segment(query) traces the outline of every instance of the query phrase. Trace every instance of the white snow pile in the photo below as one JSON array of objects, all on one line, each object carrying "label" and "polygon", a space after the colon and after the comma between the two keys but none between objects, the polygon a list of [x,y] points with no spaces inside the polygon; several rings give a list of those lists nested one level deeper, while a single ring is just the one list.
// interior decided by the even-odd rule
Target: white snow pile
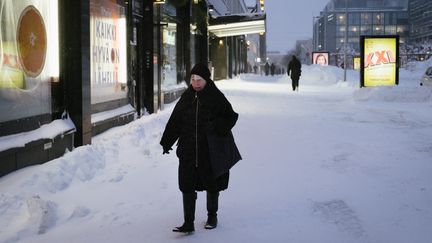
[{"label": "white snow pile", "polygon": [[[124,143],[145,147],[140,155],[149,156],[155,151],[150,151],[150,147],[158,147],[157,141],[151,139],[159,135],[163,123],[160,119],[166,120],[167,112],[163,111],[156,116],[152,115],[124,126],[125,131],[120,133],[109,131],[104,135],[113,133],[110,137],[93,138],[93,144],[79,147],[59,158],[43,164],[25,168],[0,178],[0,242],[15,242],[35,234],[44,234],[52,228],[80,218],[90,218],[95,211],[79,204],[69,203],[67,199],[57,203],[48,198],[61,197],[63,192],[77,191],[79,197],[79,188],[85,188],[89,182],[101,185],[121,182],[126,171],[120,167],[124,166],[123,159],[127,162],[127,157],[120,158],[118,153],[121,149],[120,142],[125,135],[128,140],[133,133],[139,135]],[[156,131],[157,135],[149,131]]]},{"label": "white snow pile", "polygon": [[343,81],[343,72],[340,71],[343,70],[335,66],[330,66],[312,65],[308,66],[303,64],[300,82],[300,87],[303,82],[305,82],[311,85],[328,85],[335,84],[340,81]]}]

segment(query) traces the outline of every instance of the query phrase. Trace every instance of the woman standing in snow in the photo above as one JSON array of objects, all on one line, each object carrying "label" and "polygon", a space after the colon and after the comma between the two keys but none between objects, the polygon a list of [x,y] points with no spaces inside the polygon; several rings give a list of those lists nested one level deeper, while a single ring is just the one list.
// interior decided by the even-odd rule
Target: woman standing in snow
[{"label": "woman standing in snow", "polygon": [[239,116],[232,108],[230,103],[210,78],[210,70],[203,64],[196,64],[191,71],[191,83],[176,105],[168,121],[160,143],[163,148],[163,153],[169,153],[173,144],[178,140],[176,153],[179,159],[179,168],[178,172],[179,182],[179,187],[183,197],[184,224],[173,229],[174,232],[190,233],[194,231],[195,205],[197,195],[196,191],[207,191],[207,205],[208,217],[205,228],[212,229],[217,226],[217,216],[219,192],[228,188],[229,170],[241,157],[234,142],[231,131]]}]

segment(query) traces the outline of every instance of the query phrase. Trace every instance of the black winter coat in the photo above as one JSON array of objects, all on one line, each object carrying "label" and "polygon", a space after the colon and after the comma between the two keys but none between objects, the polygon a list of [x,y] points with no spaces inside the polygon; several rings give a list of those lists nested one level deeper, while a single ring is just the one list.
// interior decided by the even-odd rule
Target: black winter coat
[{"label": "black winter coat", "polygon": [[297,80],[300,78],[301,74],[301,65],[300,61],[296,58],[293,58],[289,63],[287,69],[287,73],[293,80]]},{"label": "black winter coat", "polygon": [[[216,86],[213,81],[209,80],[203,90],[197,92],[190,86],[182,95],[175,107],[168,121],[160,143],[165,149],[170,148],[178,140],[176,153],[179,159],[179,187],[181,191],[185,193],[197,190],[218,191],[228,189],[229,171],[227,171],[220,176],[216,177],[211,165],[209,147],[207,138],[207,134],[212,133],[216,133],[220,135],[229,135],[238,118],[238,114],[234,112],[230,103]],[[238,158],[236,162],[242,158]]]}]

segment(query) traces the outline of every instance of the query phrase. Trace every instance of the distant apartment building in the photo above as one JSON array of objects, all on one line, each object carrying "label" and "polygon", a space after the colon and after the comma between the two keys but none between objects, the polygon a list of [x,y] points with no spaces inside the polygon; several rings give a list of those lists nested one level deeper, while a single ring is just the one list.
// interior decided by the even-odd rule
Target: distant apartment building
[{"label": "distant apartment building", "polygon": [[[400,43],[406,43],[409,39],[410,30],[409,19],[409,0],[331,0],[321,12],[319,16],[313,17],[313,47],[314,51],[328,51],[331,53],[337,53],[345,46],[353,52],[359,52],[360,47],[359,43],[361,35],[400,35]],[[423,2],[430,2],[430,0],[420,1]]]},{"label": "distant apartment building", "polygon": [[432,40],[432,0],[410,0],[409,3],[410,32],[410,42],[414,43],[431,42]]}]

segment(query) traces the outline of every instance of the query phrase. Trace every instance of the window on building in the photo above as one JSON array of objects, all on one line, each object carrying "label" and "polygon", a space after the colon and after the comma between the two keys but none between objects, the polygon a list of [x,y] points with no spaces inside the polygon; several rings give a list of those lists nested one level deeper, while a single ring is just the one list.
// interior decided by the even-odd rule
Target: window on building
[{"label": "window on building", "polygon": [[384,24],[384,14],[382,13],[374,13],[373,16],[373,24],[376,25],[380,25]]},{"label": "window on building", "polygon": [[344,37],[345,35],[345,28],[346,30],[345,26],[340,26],[336,29],[338,30],[337,33],[337,37]]},{"label": "window on building", "polygon": [[361,26],[360,29],[361,35],[371,35],[372,33],[372,27],[370,26]]},{"label": "window on building", "polygon": [[91,104],[97,104],[115,100],[125,99],[127,96],[127,59],[126,11],[125,7],[109,0],[90,0],[90,53],[92,54],[90,58],[91,82]]},{"label": "window on building", "polygon": [[350,45],[353,46],[358,46],[359,40],[359,38],[348,38],[348,43],[352,44]]},{"label": "window on building", "polygon": [[352,14],[348,14],[348,19],[349,17],[348,21],[349,25],[359,25],[360,23],[360,13],[350,13]]},{"label": "window on building", "polygon": [[405,25],[409,24],[409,14],[405,12],[401,12],[396,14],[395,13],[396,19],[396,24],[401,25]]},{"label": "window on building", "polygon": [[402,35],[406,33],[407,32],[408,32],[409,27],[407,26],[397,26],[396,33],[400,35]]},{"label": "window on building", "polygon": [[385,28],[385,34],[390,35],[395,35],[396,33],[396,26],[394,25],[386,25]]},{"label": "window on building", "polygon": [[360,27],[358,26],[350,26],[349,29],[348,36],[352,37],[353,36],[359,36],[360,31]]},{"label": "window on building", "polygon": [[163,49],[162,58],[163,62],[162,69],[162,85],[165,89],[169,86],[176,85],[177,83],[176,52],[176,29],[177,25],[174,23],[169,23],[163,27],[162,31],[163,37],[162,44],[163,46],[162,51]]},{"label": "window on building", "polygon": [[361,13],[361,24],[364,25],[371,25],[372,23],[372,14],[370,13]]},{"label": "window on building", "polygon": [[389,13],[385,13],[385,24],[388,25],[396,25],[397,23],[397,17],[396,13],[391,13],[391,12]]},{"label": "window on building", "polygon": [[336,21],[337,25],[345,25],[346,21],[346,17],[345,14],[337,14],[337,19]]},{"label": "window on building", "polygon": [[382,25],[378,26],[374,26],[373,29],[373,34],[376,35],[380,35],[384,34],[384,26]]}]

